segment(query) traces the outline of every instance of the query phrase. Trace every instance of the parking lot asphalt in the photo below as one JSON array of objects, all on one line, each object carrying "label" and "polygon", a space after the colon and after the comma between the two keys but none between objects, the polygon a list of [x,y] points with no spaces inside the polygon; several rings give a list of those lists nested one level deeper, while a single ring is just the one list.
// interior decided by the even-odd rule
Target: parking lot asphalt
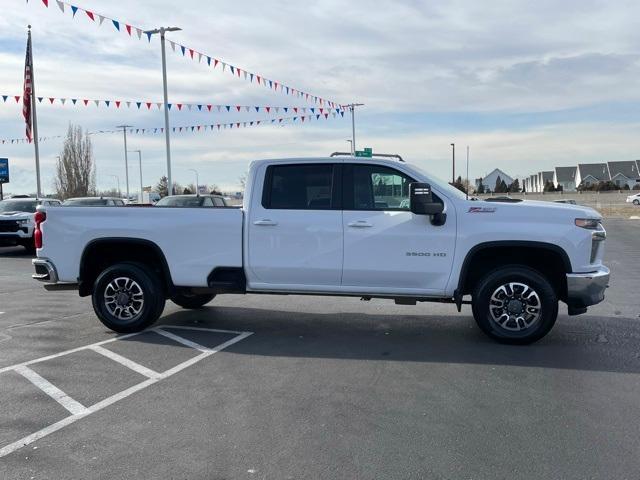
[{"label": "parking lot asphalt", "polygon": [[75,292],[47,292],[31,278],[31,260],[18,247],[0,250],[0,430],[0,479],[144,478],[267,479],[549,478],[639,478],[640,456],[640,221],[609,219],[605,225],[608,231],[605,260],[613,272],[606,300],[582,316],[568,317],[564,306],[552,333],[536,344],[524,347],[497,345],[479,332],[466,305],[460,315],[449,305],[398,306],[389,301],[295,296],[220,296],[201,311],[185,311],[169,302],[154,331],[123,338],[105,329],[94,316],[89,299],[80,299]]}]

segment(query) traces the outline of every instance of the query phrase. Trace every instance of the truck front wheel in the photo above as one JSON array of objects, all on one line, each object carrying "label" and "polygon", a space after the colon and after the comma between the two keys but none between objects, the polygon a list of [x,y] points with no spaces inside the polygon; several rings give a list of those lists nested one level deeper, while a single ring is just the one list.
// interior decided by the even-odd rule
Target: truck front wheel
[{"label": "truck front wheel", "polygon": [[165,305],[165,297],[160,281],[142,265],[131,263],[120,263],[111,266],[104,270],[95,281],[92,297],[92,301],[95,313],[103,324],[110,329],[120,333],[128,333],[141,331],[154,323],[160,317]]},{"label": "truck front wheel", "polygon": [[558,310],[558,296],[550,281],[538,272],[525,266],[514,265],[499,268],[490,272],[482,278],[472,293],[472,309],[475,320],[482,331],[490,337],[502,343],[515,344],[529,344],[541,339],[550,331],[556,321]]},{"label": "truck front wheel", "polygon": [[171,298],[172,302],[181,307],[187,309],[197,309],[202,307],[211,301],[215,298],[215,294],[194,294],[182,293],[176,295]]}]

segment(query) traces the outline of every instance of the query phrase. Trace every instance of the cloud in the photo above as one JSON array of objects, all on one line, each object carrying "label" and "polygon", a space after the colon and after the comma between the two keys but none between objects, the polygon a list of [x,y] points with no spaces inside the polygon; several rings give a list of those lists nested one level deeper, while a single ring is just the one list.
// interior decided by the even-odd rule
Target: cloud
[{"label": "cloud", "polygon": [[[498,166],[513,174],[569,162],[638,157],[634,152],[635,112],[640,103],[635,81],[640,73],[637,47],[640,35],[634,20],[640,13],[640,3],[613,4],[596,0],[475,2],[467,0],[445,2],[361,0],[215,2],[159,0],[113,1],[83,0],[81,6],[147,28],[171,24],[184,29],[170,34],[170,38],[257,73],[339,102],[361,101],[367,105],[358,112],[358,145],[400,154],[447,178],[449,143],[470,144],[477,175]],[[13,95],[21,93],[26,25],[32,23],[38,94],[45,96],[162,101],[159,42],[138,41],[116,31],[107,22],[99,28],[84,16],[61,15],[54,3],[46,10],[39,1],[11,3],[0,20],[0,93]],[[346,147],[351,124],[347,117],[315,124],[257,128],[202,134],[173,135],[174,178],[183,183],[190,181],[189,168],[200,168],[203,181],[233,187],[251,159],[275,156],[323,155]],[[293,99],[252,85],[168,51],[169,91],[171,100],[229,104],[286,105]],[[63,134],[71,121],[91,130],[108,129],[123,122],[145,128],[163,126],[162,112],[43,105],[38,109],[41,136]],[[95,135],[93,139],[100,187],[111,187],[113,173],[125,178],[121,135]],[[11,189],[27,192],[34,176],[32,146],[2,146],[0,151],[15,167]],[[163,136],[132,136],[131,142],[144,150],[145,184],[150,184],[165,171]],[[259,116],[171,111],[172,125],[206,124],[263,117]],[[0,103],[0,138],[22,137],[24,130],[19,105]],[[48,186],[61,141],[42,142],[43,183]]]}]

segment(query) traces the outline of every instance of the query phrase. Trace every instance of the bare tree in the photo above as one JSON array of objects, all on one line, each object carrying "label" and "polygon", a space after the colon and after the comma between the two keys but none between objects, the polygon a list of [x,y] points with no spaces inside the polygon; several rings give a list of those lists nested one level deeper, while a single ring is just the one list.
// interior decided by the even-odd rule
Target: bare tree
[{"label": "bare tree", "polygon": [[89,196],[95,194],[96,178],[96,172],[91,141],[87,133],[83,133],[82,127],[70,124],[66,138],[64,142],[63,149],[56,163],[56,175],[54,183],[58,198],[62,199]]},{"label": "bare tree", "polygon": [[246,187],[247,175],[246,171],[245,173],[242,174],[238,179],[241,189],[241,191],[244,191]]}]

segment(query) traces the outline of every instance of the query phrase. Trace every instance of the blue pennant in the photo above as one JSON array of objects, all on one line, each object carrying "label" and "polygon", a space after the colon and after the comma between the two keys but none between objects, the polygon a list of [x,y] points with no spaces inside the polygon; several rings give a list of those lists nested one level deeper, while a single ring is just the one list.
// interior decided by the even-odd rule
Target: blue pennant
[{"label": "blue pennant", "polygon": [[120,31],[120,23],[118,21],[114,20],[112,20],[112,22],[115,28],[119,31]]},{"label": "blue pennant", "polygon": [[78,7],[71,5],[71,8],[73,13],[72,17],[75,17],[76,13],[77,13]]},{"label": "blue pennant", "polygon": [[181,45],[181,50],[184,57],[186,51],[186,47]]},{"label": "blue pennant", "polygon": [[150,42],[152,34],[151,32],[145,32],[148,38],[149,43]]},{"label": "blue pennant", "polygon": [[257,106],[255,108],[256,112],[259,112],[259,108],[261,107]]},{"label": "blue pennant", "polygon": [[141,104],[142,102],[136,102],[136,104],[138,108],[139,110],[141,106]]},{"label": "blue pennant", "polygon": [[4,102],[6,102],[8,97],[7,95],[3,95],[2,97]]},{"label": "blue pennant", "polygon": [[224,108],[226,108],[227,112],[229,112],[231,107],[228,105]]},{"label": "blue pennant", "polygon": [[197,107],[200,112],[202,109],[202,105],[200,104],[198,104]]}]

